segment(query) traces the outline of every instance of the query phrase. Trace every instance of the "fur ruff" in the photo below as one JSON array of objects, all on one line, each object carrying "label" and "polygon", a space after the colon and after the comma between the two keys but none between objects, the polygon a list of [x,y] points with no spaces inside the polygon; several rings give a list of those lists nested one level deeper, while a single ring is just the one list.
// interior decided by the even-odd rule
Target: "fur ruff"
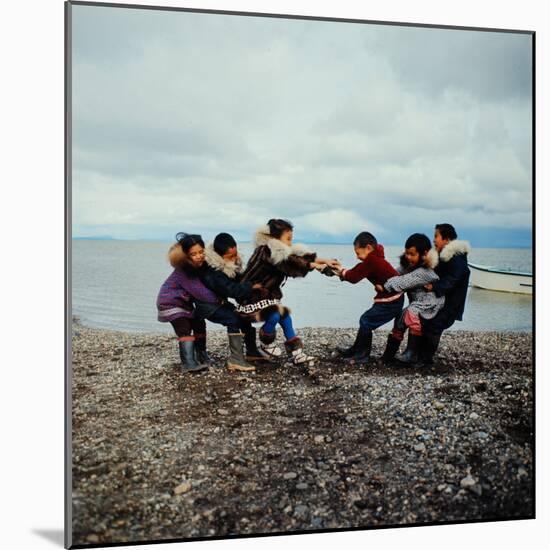
[{"label": "fur ruff", "polygon": [[448,262],[456,255],[461,254],[465,254],[469,253],[471,249],[470,244],[466,241],[456,240],[452,240],[445,246],[439,255],[439,259],[444,262]]},{"label": "fur ruff", "polygon": [[205,259],[207,264],[211,267],[222,272],[230,278],[233,279],[244,272],[242,259],[240,255],[238,255],[234,263],[226,260],[215,251],[211,242],[205,249]]},{"label": "fur ruff", "polygon": [[428,252],[425,259],[424,264],[427,267],[433,269],[438,265],[439,261],[439,256],[436,249],[435,248],[431,248]]},{"label": "fur ruff", "polygon": [[298,244],[293,244],[289,246],[269,234],[269,228],[267,225],[262,227],[256,232],[254,240],[255,247],[267,245],[271,253],[270,258],[270,262],[274,265],[284,262],[291,255],[303,256],[307,254],[312,254],[312,251],[308,250],[304,245]]}]

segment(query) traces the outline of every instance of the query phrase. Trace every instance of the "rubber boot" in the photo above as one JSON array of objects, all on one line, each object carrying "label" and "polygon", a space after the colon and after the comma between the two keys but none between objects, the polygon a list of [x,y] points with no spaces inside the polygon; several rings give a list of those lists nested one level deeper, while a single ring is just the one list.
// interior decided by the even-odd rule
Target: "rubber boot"
[{"label": "rubber boot", "polygon": [[373,335],[372,331],[364,331],[360,329],[357,336],[356,343],[353,345],[357,347],[355,353],[351,358],[346,359],[347,363],[355,365],[360,364],[365,364],[369,363],[372,346],[372,341]]},{"label": "rubber boot", "polygon": [[361,339],[361,329],[359,329],[357,333],[356,338],[354,343],[351,347],[347,347],[337,346],[336,349],[340,356],[346,358],[350,358],[354,356],[358,350],[358,346],[360,345]]},{"label": "rubber boot", "polygon": [[410,366],[414,365],[418,365],[420,359],[419,355],[422,337],[418,335],[414,335],[409,333],[407,345],[406,350],[401,354],[396,356],[397,361],[403,365],[400,366],[406,365]]},{"label": "rubber boot", "polygon": [[206,347],[206,337],[195,338],[195,355],[196,361],[200,364],[206,365],[207,366],[211,365],[211,359],[207,352]]},{"label": "rubber boot", "polygon": [[401,341],[396,338],[390,333],[388,336],[387,341],[386,347],[381,358],[382,363],[385,365],[389,365],[393,363],[396,354],[399,348]]},{"label": "rubber boot", "polygon": [[424,366],[432,366],[434,363],[434,357],[438,349],[441,336],[441,334],[431,334],[422,336],[421,349],[421,360]]},{"label": "rubber boot", "polygon": [[306,354],[303,350],[303,344],[301,339],[297,336],[285,342],[285,348],[290,358],[295,365],[300,365],[309,364],[314,362],[315,358]]},{"label": "rubber boot", "polygon": [[255,362],[269,362],[269,358],[263,353],[258,349],[256,342],[256,330],[253,326],[249,326],[244,329],[244,339],[246,354],[246,361]]},{"label": "rubber boot", "polygon": [[255,367],[252,365],[246,362],[243,352],[243,333],[229,333],[228,335],[230,352],[230,356],[226,363],[227,370],[234,371],[246,372],[255,371]]},{"label": "rubber boot", "polygon": [[207,369],[206,365],[197,363],[195,359],[195,350],[194,341],[189,340],[187,341],[179,341],[179,350],[182,367],[181,366],[182,373],[195,372]]}]

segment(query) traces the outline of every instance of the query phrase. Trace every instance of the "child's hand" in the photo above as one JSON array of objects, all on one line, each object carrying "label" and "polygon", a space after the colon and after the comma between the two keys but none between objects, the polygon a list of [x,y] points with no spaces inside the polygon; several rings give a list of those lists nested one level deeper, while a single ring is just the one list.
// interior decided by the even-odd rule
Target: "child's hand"
[{"label": "child's hand", "polygon": [[383,293],[385,291],[384,287],[380,284],[376,284],[375,286],[375,290],[379,293]]},{"label": "child's hand", "polygon": [[333,269],[337,269],[342,268],[342,264],[336,259],[330,259],[332,260],[327,260],[326,264]]},{"label": "child's hand", "polygon": [[432,291],[433,289],[433,284],[429,283],[425,285],[424,284],[424,288],[428,291]]}]

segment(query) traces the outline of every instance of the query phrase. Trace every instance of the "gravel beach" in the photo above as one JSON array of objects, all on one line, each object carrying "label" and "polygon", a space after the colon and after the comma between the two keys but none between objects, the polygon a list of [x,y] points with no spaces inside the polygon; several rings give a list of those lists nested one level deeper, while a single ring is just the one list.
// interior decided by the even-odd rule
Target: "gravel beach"
[{"label": "gravel beach", "polygon": [[[258,367],[256,373],[229,373],[222,367],[227,351],[225,332],[213,331],[208,334],[208,348],[215,365],[205,372],[181,375],[175,337],[158,334],[138,334],[97,330],[74,324],[72,344],[73,348],[73,544],[86,544],[316,530],[471,520],[526,518],[534,516],[533,470],[532,333],[445,332],[436,366],[428,370],[375,365],[352,367],[333,357],[334,344],[352,340],[355,329],[310,328],[300,330],[307,352],[319,358],[314,367],[300,368],[283,363]],[[381,356],[388,332],[375,332],[373,356]]]}]

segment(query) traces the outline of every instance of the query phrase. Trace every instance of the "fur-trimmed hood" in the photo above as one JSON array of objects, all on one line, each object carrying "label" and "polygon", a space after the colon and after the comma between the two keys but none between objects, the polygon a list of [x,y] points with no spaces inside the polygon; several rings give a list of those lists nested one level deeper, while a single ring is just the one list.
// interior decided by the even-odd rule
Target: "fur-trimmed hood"
[{"label": "fur-trimmed hood", "polygon": [[452,240],[443,248],[439,255],[439,259],[443,262],[447,262],[451,260],[455,255],[462,254],[468,254],[471,250],[469,242],[460,240]]},{"label": "fur-trimmed hood", "polygon": [[[439,262],[439,256],[436,249],[432,247],[427,253],[422,266],[431,269],[435,269]],[[405,252],[400,257],[400,264],[403,270],[408,271],[409,267],[407,261],[405,257]]]},{"label": "fur-trimmed hood", "polygon": [[230,278],[235,279],[237,275],[242,274],[244,270],[241,256],[238,253],[237,259],[233,262],[227,261],[214,250],[213,243],[209,243],[205,249],[205,261],[212,268],[222,272]]},{"label": "fur-trimmed hood", "polygon": [[439,255],[436,249],[432,247],[428,252],[425,259],[424,263],[425,267],[427,267],[433,269],[438,265],[439,261]]},{"label": "fur-trimmed hood", "polygon": [[291,255],[303,256],[309,254],[314,254],[311,250],[307,249],[304,245],[298,244],[287,245],[278,239],[271,236],[269,230],[269,226],[265,225],[257,230],[254,237],[254,243],[256,247],[266,245],[269,249],[271,254],[270,258],[270,262],[275,265],[284,262]]}]

